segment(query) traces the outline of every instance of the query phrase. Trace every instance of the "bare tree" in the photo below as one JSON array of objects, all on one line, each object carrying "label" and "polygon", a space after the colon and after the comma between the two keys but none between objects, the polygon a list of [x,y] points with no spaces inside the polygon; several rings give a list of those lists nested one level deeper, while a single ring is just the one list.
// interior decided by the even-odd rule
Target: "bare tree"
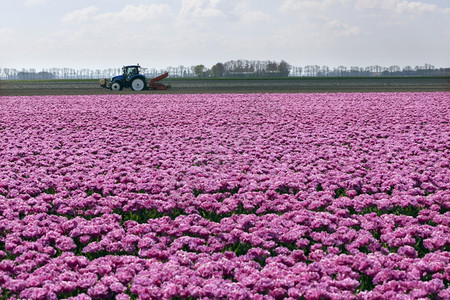
[{"label": "bare tree", "polygon": [[318,73],[319,76],[328,76],[328,74],[330,70],[328,66],[324,65],[320,68],[320,69]]},{"label": "bare tree", "polygon": [[285,77],[289,76],[289,74],[291,70],[291,66],[286,62],[282,60],[279,65],[279,72],[281,76]]},{"label": "bare tree", "polygon": [[412,73],[413,69],[412,67],[408,65],[409,66],[405,66],[402,71],[405,75],[410,75]]},{"label": "bare tree", "polygon": [[352,66],[351,68],[350,66],[350,75],[353,76],[358,76],[359,74],[359,72],[360,68],[356,66]]}]

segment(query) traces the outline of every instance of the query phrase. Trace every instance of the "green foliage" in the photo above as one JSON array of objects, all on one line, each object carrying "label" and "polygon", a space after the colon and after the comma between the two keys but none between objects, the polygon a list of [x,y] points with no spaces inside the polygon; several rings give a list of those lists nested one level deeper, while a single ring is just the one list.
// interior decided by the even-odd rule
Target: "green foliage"
[{"label": "green foliage", "polygon": [[391,186],[389,190],[386,191],[386,192],[390,197],[392,195],[394,188],[394,186]]},{"label": "green foliage", "polygon": [[57,295],[57,298],[60,299],[65,299],[73,297],[76,297],[81,294],[87,292],[87,290],[80,289],[76,289],[70,292],[62,292]]},{"label": "green foliage", "polygon": [[130,300],[135,300],[139,299],[138,295],[131,292],[130,287],[131,289],[132,283],[129,283],[127,289],[124,293],[128,295],[130,298]]},{"label": "green foliage", "polygon": [[200,195],[206,193],[202,190],[193,189],[193,193],[195,197],[198,197]]},{"label": "green foliage", "polygon": [[131,211],[124,211],[120,209],[114,209],[113,212],[121,216],[122,218],[121,224],[123,225],[123,223],[130,220],[135,221],[141,224],[147,223],[149,219],[156,219],[161,218],[165,216],[168,216],[173,219],[183,214],[185,214],[183,210],[177,209],[173,209],[169,211],[165,212],[161,212],[156,209],[142,209]]},{"label": "green foliage", "polygon": [[372,277],[369,276],[363,273],[360,273],[360,277],[359,280],[360,284],[356,290],[356,293],[354,294],[357,294],[364,291],[370,291],[374,289],[375,287],[372,280]]},{"label": "green foliage", "polygon": [[6,289],[2,289],[1,299],[9,299],[13,297],[14,295],[11,291]]},{"label": "green foliage", "polygon": [[321,184],[322,183],[319,183],[316,188],[316,191],[319,192],[324,190]]},{"label": "green foliage", "polygon": [[[400,216],[401,215],[411,216],[415,218],[417,217],[422,208],[419,208],[412,205],[409,205],[405,207],[397,206],[393,207],[390,209],[384,209],[380,210],[375,206],[373,206],[369,207],[367,211],[374,212],[376,212],[378,216],[380,216],[384,214],[392,214]],[[364,214],[364,209],[363,212]]]},{"label": "green foliage", "polygon": [[299,249],[295,242],[289,243],[284,243],[280,242],[277,244],[281,247],[284,247],[290,250],[291,251],[297,250]]},{"label": "green foliage", "polygon": [[194,74],[198,76],[199,77],[205,77],[206,69],[206,68],[203,64],[199,64],[194,67]]},{"label": "green foliage", "polygon": [[102,189],[98,189],[94,188],[95,189],[88,189],[85,191],[87,196],[91,196],[95,193],[100,194],[102,198],[103,197],[104,197],[103,191]]},{"label": "green foliage", "polygon": [[375,239],[380,240],[381,236],[381,232],[377,230],[370,230],[370,232]]},{"label": "green foliage", "polygon": [[220,214],[216,213],[216,211],[209,211],[201,209],[198,209],[199,215],[206,219],[210,220],[210,221],[218,223],[219,222],[224,218],[229,217],[233,214],[232,213]]},{"label": "green foliage", "polygon": [[225,68],[223,64],[222,63],[218,63],[212,67],[211,70],[211,75],[216,78],[224,76],[225,72]]},{"label": "green foliage", "polygon": [[371,252],[367,246],[361,246],[357,249],[362,253],[369,254]]},{"label": "green foliage", "polygon": [[106,250],[102,250],[94,253],[83,253],[83,254],[88,260],[92,261],[98,258],[107,256],[112,255],[119,256],[132,255],[137,256],[138,254],[137,250],[133,253],[128,253],[123,251],[117,252],[112,253]]},{"label": "green foliage", "polygon": [[44,193],[48,194],[53,195],[57,193],[56,189],[54,187],[50,187],[42,192],[44,192]]},{"label": "green foliage", "polygon": [[419,258],[423,258],[427,253],[430,253],[430,250],[426,248],[423,244],[423,238],[420,238],[416,237],[416,243],[414,247],[414,249],[418,252],[418,256]]},{"label": "green foliage", "polygon": [[230,244],[224,247],[225,248],[221,251],[223,252],[230,251],[235,252],[236,256],[241,256],[247,254],[248,250],[249,250],[254,247],[252,245],[248,243],[244,243],[236,242],[237,243]]},{"label": "green foliage", "polygon": [[[377,213],[377,216],[380,212],[377,206],[375,205],[370,205],[372,206],[365,207],[362,212],[362,214],[368,214],[373,212]],[[356,215],[356,210],[355,213]]]},{"label": "green foliage", "polygon": [[336,199],[340,197],[348,197],[346,193],[346,192],[345,188],[339,187],[341,188],[336,189],[335,192],[334,198]]}]

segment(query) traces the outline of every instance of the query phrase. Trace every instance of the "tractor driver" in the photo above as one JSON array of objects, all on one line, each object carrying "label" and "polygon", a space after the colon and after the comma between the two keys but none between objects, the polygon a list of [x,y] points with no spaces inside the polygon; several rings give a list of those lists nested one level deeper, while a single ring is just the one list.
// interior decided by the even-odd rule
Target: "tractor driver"
[{"label": "tractor driver", "polygon": [[130,79],[133,75],[137,74],[137,69],[135,68],[130,68],[128,69],[127,80],[131,80]]}]

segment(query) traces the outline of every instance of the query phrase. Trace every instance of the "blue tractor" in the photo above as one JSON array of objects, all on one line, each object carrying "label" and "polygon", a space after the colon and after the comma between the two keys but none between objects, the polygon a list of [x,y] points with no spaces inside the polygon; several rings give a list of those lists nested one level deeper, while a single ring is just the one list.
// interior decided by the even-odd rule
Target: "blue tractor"
[{"label": "blue tractor", "polygon": [[169,73],[165,73],[153,79],[147,83],[145,76],[142,74],[140,74],[140,65],[130,65],[122,67],[123,75],[114,76],[111,81],[107,83],[106,79],[100,79],[100,86],[106,88],[110,89],[113,91],[119,91],[125,88],[131,88],[132,90],[139,91],[151,89],[159,89],[157,90],[167,89],[167,86],[156,82],[167,77]]}]

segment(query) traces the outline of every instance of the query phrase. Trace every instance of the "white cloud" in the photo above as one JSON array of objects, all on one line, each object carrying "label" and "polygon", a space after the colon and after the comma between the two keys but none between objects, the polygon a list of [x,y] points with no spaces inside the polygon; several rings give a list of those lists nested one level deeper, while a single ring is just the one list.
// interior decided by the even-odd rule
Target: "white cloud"
[{"label": "white cloud", "polygon": [[14,31],[13,29],[7,27],[4,27],[0,28],[0,37],[4,37],[12,35]]},{"label": "white cloud", "polygon": [[25,3],[26,6],[30,6],[41,5],[46,3],[46,0],[26,0]]},{"label": "white cloud", "polygon": [[349,6],[350,0],[307,0],[303,1],[289,0],[285,0],[279,9],[279,12],[289,14],[291,12],[290,18],[295,18],[302,21],[297,23],[296,29],[289,28],[290,36],[296,36],[300,39],[309,41],[316,44],[321,45],[329,44],[340,38],[346,38],[360,35],[362,31],[361,27],[352,25],[339,19],[345,18],[345,20],[350,20],[355,23],[355,18],[348,18]]},{"label": "white cloud", "polygon": [[400,14],[406,13],[411,14],[417,14],[437,11],[438,9],[437,5],[433,4],[429,4],[424,2],[419,1],[399,0],[357,0],[355,4],[355,8],[359,10],[375,10],[388,11]]},{"label": "white cloud", "polygon": [[344,23],[339,20],[329,20],[331,21],[327,21],[323,27],[330,37],[333,38],[347,37],[356,36],[360,35],[362,29],[357,26],[351,26],[346,23]]},{"label": "white cloud", "polygon": [[181,4],[181,8],[176,17],[174,24],[175,29],[182,32],[194,29],[203,32],[214,30],[219,33],[221,32],[228,31],[232,28],[236,29],[236,25],[242,20],[242,15],[249,11],[247,1],[237,0],[182,0]]},{"label": "white cloud", "polygon": [[6,45],[13,41],[14,35],[14,30],[10,28],[6,27],[0,27],[0,45],[4,44],[5,45]]},{"label": "white cloud", "polygon": [[370,10],[377,9],[386,10],[390,10],[394,9],[396,0],[357,0],[355,4],[355,8],[359,10]]},{"label": "white cloud", "polygon": [[261,11],[256,10],[254,11],[248,11],[242,14],[241,19],[244,23],[251,23],[265,21],[269,21],[271,18],[271,16]]},{"label": "white cloud", "polygon": [[181,9],[180,14],[181,17],[187,17],[196,19],[197,18],[210,18],[225,17],[224,13],[216,6],[220,3],[220,0],[183,0]]},{"label": "white cloud", "polygon": [[285,12],[295,10],[316,9],[320,9],[321,7],[321,3],[317,1],[301,1],[287,0],[280,6],[280,11]]},{"label": "white cloud", "polygon": [[346,4],[349,0],[309,0],[303,1],[289,0],[285,0],[281,6],[280,9],[281,12],[296,11],[302,11],[321,10],[325,10],[329,9],[333,6]]},{"label": "white cloud", "polygon": [[171,9],[169,5],[165,4],[157,5],[159,4],[155,4],[145,5],[141,4],[137,6],[131,5],[126,5],[121,11],[115,12],[102,13],[95,16],[95,21],[100,22],[104,24],[113,24],[134,23],[147,22],[148,26],[151,27],[156,17],[172,15]]},{"label": "white cloud", "polygon": [[433,12],[437,10],[437,6],[434,4],[430,4],[422,2],[401,1],[400,3],[397,3],[396,8],[396,12],[401,13],[410,13],[415,14],[420,13]]},{"label": "white cloud", "polygon": [[182,0],[181,9],[177,16],[177,25],[186,26],[190,24],[203,25],[213,22],[217,24],[224,21],[227,22],[237,22],[240,20],[246,22],[250,20],[257,21],[266,20],[268,15],[260,10],[251,9],[248,1],[238,0]]},{"label": "white cloud", "polygon": [[388,19],[383,19],[376,22],[376,24],[380,26],[380,27],[395,28],[400,27],[404,27],[408,26],[409,22],[408,20],[393,18],[386,18]]},{"label": "white cloud", "polygon": [[148,23],[149,27],[152,25],[155,17],[172,15],[171,10],[167,4],[163,4],[159,5],[155,4],[145,5],[141,4],[137,6],[131,5],[126,5],[121,11],[112,12],[96,13],[100,10],[95,6],[91,6],[68,13],[62,18],[63,23],[91,23],[91,25],[101,25],[102,27],[109,26],[120,26],[126,23]]},{"label": "white cloud", "polygon": [[81,23],[86,22],[93,19],[94,16],[98,9],[98,8],[94,6],[90,6],[85,8],[68,13],[67,14],[63,16],[62,21],[64,23]]}]

